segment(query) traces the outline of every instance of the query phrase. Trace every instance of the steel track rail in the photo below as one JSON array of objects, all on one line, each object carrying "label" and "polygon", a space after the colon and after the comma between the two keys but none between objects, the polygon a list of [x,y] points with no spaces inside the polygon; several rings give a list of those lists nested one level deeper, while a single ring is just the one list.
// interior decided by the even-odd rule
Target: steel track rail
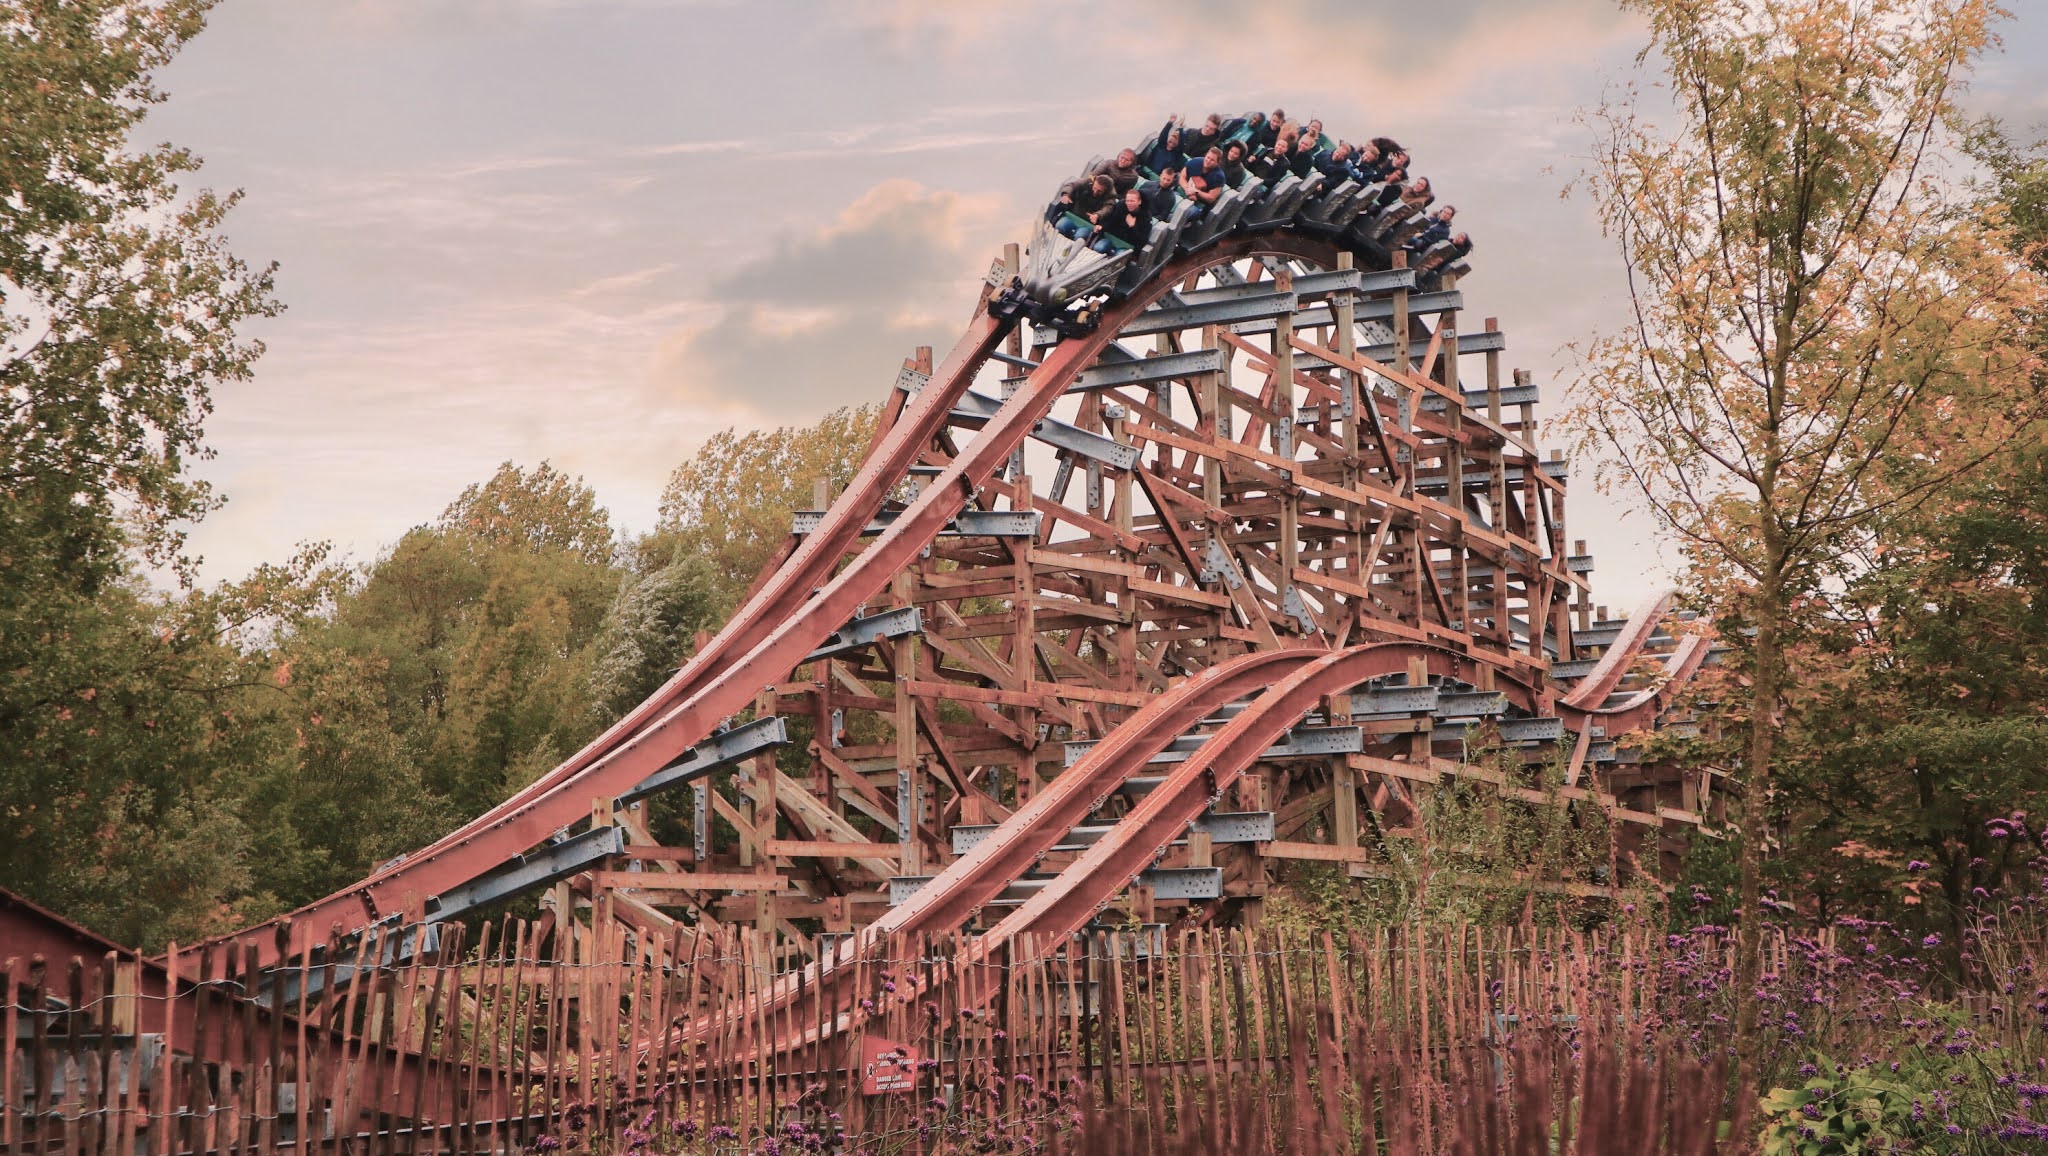
[{"label": "steel track rail", "polygon": [[1592,671],[1557,703],[1557,711],[1571,730],[1582,732],[1589,726],[1599,726],[1608,739],[1653,725],[1675,692],[1695,675],[1712,649],[1703,635],[1689,635],[1679,641],[1665,662],[1662,677],[1654,684],[1615,704],[1606,702],[1640,657],[1668,611],[1672,595],[1668,590],[1646,600],[1632,613]]},{"label": "steel track rail", "polygon": [[979,844],[951,864],[911,898],[868,927],[861,937],[864,943],[878,942],[886,937],[954,929],[1028,871],[1072,829],[1098,809],[1121,782],[1143,772],[1151,760],[1222,703],[1230,703],[1329,652],[1322,648],[1301,647],[1249,653],[1215,666],[1180,684],[1114,729],[1082,759],[1061,773]]},{"label": "steel track rail", "polygon": [[[809,596],[855,542],[933,435],[946,426],[953,408],[1010,327],[981,310],[934,376],[935,385],[911,400],[901,418],[872,445],[860,469],[814,531],[807,535],[750,591],[747,599],[706,647],[654,693],[560,765],[473,820],[408,858],[430,856],[459,845],[537,796],[570,779],[634,737],[667,710],[714,679],[726,658],[750,648],[769,632],[790,603]],[[368,885],[390,872],[381,872],[364,881]]]},{"label": "steel track rail", "polygon": [[[871,448],[860,470],[814,531],[789,553],[712,641],[664,685],[562,764],[463,826],[355,884],[282,917],[291,924],[290,954],[322,941],[331,926],[351,933],[421,898],[467,882],[575,820],[573,813],[517,849],[497,834],[547,796],[659,724],[666,712],[716,680],[727,657],[758,645],[820,583],[854,543],[930,439],[946,425],[955,404],[1011,327],[980,310],[934,377],[934,384],[912,400],[902,417]],[[253,929],[219,940],[257,946],[263,967],[280,962],[274,935]],[[456,870],[439,869],[459,862]]]},{"label": "steel track rail", "polygon": [[570,778],[628,741],[667,708],[689,697],[717,678],[723,663],[749,650],[774,627],[780,614],[814,593],[860,536],[934,435],[946,426],[952,410],[1011,327],[981,310],[933,376],[934,385],[910,400],[902,417],[874,442],[855,476],[817,525],[750,595],[710,643],[663,686],[571,758],[476,820],[484,824]]},{"label": "steel track rail", "polygon": [[[892,924],[878,921],[828,960],[786,977],[766,999],[765,1013],[771,1016],[799,993],[852,980],[861,958],[910,933],[952,931],[1030,866],[1119,782],[1146,769],[1146,759],[1193,723],[1240,699],[1248,679],[1265,689],[1052,882],[1013,913],[973,941],[959,961],[966,968],[981,966],[1004,944],[1062,945],[1114,898],[1271,746],[1321,701],[1379,676],[1410,672],[1418,659],[1430,675],[1473,682],[1482,669],[1493,671],[1496,686],[1516,705],[1533,711],[1542,701],[1542,691],[1513,678],[1491,654],[1468,655],[1412,642],[1365,643],[1336,652],[1306,648],[1254,653],[1210,669],[1144,708],[1046,789],[1068,788],[1065,802],[1015,813],[982,847],[1006,838],[1006,849],[979,856],[972,850],[919,893],[919,911]],[[865,1017],[850,997],[837,1017],[768,1044],[772,1051],[787,1051],[848,1030]],[[710,1029],[708,1017],[683,1033]],[[1144,736],[1115,744],[1127,731]]]},{"label": "steel track rail", "polygon": [[1560,701],[1560,705],[1591,713],[1612,693],[1647,643],[1668,606],[1672,594],[1666,591],[1649,598],[1632,613],[1593,669]]},{"label": "steel track rail", "polygon": [[[947,932],[967,922],[978,910],[1033,867],[1070,830],[1098,808],[1122,781],[1145,770],[1149,760],[1218,709],[1329,653],[1323,648],[1300,647],[1244,654],[1203,671],[1169,690],[1123,723],[1008,818],[978,846],[954,861],[913,897],[861,931],[833,955],[780,978],[764,1000],[771,1015],[819,986],[845,988],[857,975],[855,964],[909,935]],[[694,1027],[707,1030],[708,1017]]]},{"label": "steel track rail", "polygon": [[[1343,693],[1373,678],[1410,670],[1419,659],[1433,676],[1472,682],[1488,663],[1475,657],[1420,644],[1392,642],[1357,645],[1302,665],[1269,688],[1171,772],[1137,806],[1048,885],[980,938],[979,947],[984,952],[1027,936],[1036,943],[1059,944],[1077,932],[1148,866],[1285,733],[1329,695]],[[1496,685],[1521,707],[1531,708],[1541,699],[1538,690],[1506,677],[1495,668]]]},{"label": "steel track rail", "polygon": [[1570,707],[1560,707],[1560,714],[1569,723],[1579,714],[1579,730],[1588,725],[1599,725],[1605,737],[1612,738],[1654,725],[1677,691],[1695,675],[1713,648],[1705,635],[1690,635],[1681,639],[1664,663],[1662,674],[1654,685],[1644,688],[1621,702],[1579,712]]}]

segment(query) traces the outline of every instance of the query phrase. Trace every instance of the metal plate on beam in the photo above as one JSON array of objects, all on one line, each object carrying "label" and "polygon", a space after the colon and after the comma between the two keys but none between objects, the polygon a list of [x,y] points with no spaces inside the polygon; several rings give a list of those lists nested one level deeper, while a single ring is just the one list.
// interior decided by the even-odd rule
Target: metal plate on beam
[{"label": "metal plate on beam", "polygon": [[1292,584],[1283,587],[1281,605],[1282,613],[1293,619],[1298,629],[1305,634],[1315,633],[1317,625],[1297,587]]},{"label": "metal plate on beam", "polygon": [[1504,714],[1507,709],[1507,699],[1505,694],[1500,692],[1456,692],[1442,695],[1435,713],[1440,717],[1494,717]]},{"label": "metal plate on beam", "polygon": [[[1499,405],[1506,406],[1533,405],[1540,401],[1539,387],[1532,385],[1503,388],[1499,392]],[[1463,391],[1463,404],[1469,409],[1484,411],[1488,406],[1488,394],[1486,390]],[[1422,406],[1423,411],[1442,411],[1448,409],[1448,399],[1436,394],[1430,394],[1423,397]],[[1461,347],[1468,338],[1461,335],[1460,341]]]},{"label": "metal plate on beam", "polygon": [[1201,349],[1190,351],[1108,363],[1108,359],[1082,372],[1066,390],[1070,393],[1182,378],[1221,371],[1223,364],[1222,351],[1214,349]]},{"label": "metal plate on beam", "polygon": [[[1276,837],[1276,819],[1272,812],[1213,812],[1197,818],[1191,825],[1192,830],[1207,833],[1215,844],[1236,844],[1270,841]],[[1052,850],[1057,851],[1080,850],[1096,842],[1114,828],[1114,824],[1085,824],[1070,831]],[[994,824],[952,827],[952,849],[955,854],[966,854],[998,830]],[[1175,845],[1184,844],[1185,840],[1176,840]]]},{"label": "metal plate on beam", "polygon": [[1437,686],[1385,686],[1364,688],[1351,693],[1353,714],[1391,714],[1402,715],[1435,712],[1443,694]]},{"label": "metal plate on beam", "polygon": [[1565,735],[1563,719],[1554,717],[1531,718],[1499,720],[1496,725],[1503,740],[1510,742],[1537,742],[1562,740]]},{"label": "metal plate on beam", "polygon": [[922,629],[922,613],[919,607],[899,608],[853,619],[807,656],[804,661],[808,662],[854,652],[881,640],[915,634]]},{"label": "metal plate on beam", "polygon": [[[1501,742],[1515,744],[1561,741],[1565,733],[1562,719],[1554,717],[1500,719],[1495,723]],[[1435,739],[1445,741],[1469,739],[1480,727],[1476,723],[1450,722],[1435,728]]]},{"label": "metal plate on beam", "polygon": [[[1463,307],[1462,294],[1456,291],[1411,294],[1409,310],[1411,315],[1428,315],[1456,311]],[[1393,318],[1392,303],[1390,299],[1373,299],[1354,305],[1355,323],[1384,322]],[[1293,323],[1296,331],[1335,323],[1335,315],[1329,305],[1299,310],[1294,316]],[[1242,335],[1269,333],[1275,329],[1276,323],[1273,318],[1261,318],[1231,325],[1232,332]],[[1307,368],[1306,359],[1312,359],[1320,366],[1328,363],[1322,359],[1297,351],[1297,368]]]},{"label": "metal plate on beam", "polygon": [[[1223,891],[1222,869],[1218,868],[1161,868],[1145,871],[1138,876],[1137,882],[1154,890],[1156,898],[1170,900],[1196,900],[1221,898]],[[1027,878],[1014,881],[1000,894],[988,902],[990,906],[1023,904],[1053,881],[1050,877]],[[889,879],[890,905],[899,905],[913,896],[936,876],[900,876]]]},{"label": "metal plate on beam", "polygon": [[[1268,748],[1258,758],[1263,759],[1313,757],[1364,752],[1363,731],[1358,726],[1342,727],[1303,727],[1294,729],[1284,741]],[[1174,739],[1166,749],[1148,759],[1150,764],[1168,764],[1184,762],[1211,739],[1212,735],[1185,735]],[[1099,740],[1063,743],[1064,766],[1071,766],[1080,760]]]},{"label": "metal plate on beam", "polygon": [[616,804],[623,806],[669,788],[691,783],[755,754],[780,746],[789,740],[783,717],[770,715],[715,734],[689,749],[677,761],[647,777],[617,798]]},{"label": "metal plate on beam", "polygon": [[619,828],[609,825],[592,829],[557,843],[549,844],[503,864],[475,880],[426,900],[425,908],[427,916],[443,921],[460,919],[479,908],[552,883],[585,870],[608,857],[622,853],[625,835]]},{"label": "metal plate on beam", "polygon": [[1149,309],[1120,329],[1120,335],[1128,337],[1198,328],[1208,325],[1232,325],[1291,314],[1298,308],[1297,294],[1267,292],[1245,297],[1208,303]]},{"label": "metal plate on beam", "polygon": [[[1141,458],[1137,448],[1052,418],[1041,418],[1032,426],[1032,436],[1045,444],[1124,469],[1133,468]],[[956,422],[975,429],[997,414],[1003,404],[1002,400],[968,391],[953,412]]]},{"label": "metal plate on beam", "polygon": [[[940,531],[942,537],[1036,537],[1041,514],[1035,511],[1026,512],[963,510]],[[825,515],[820,511],[796,511],[792,518],[792,534],[803,535],[815,532]],[[877,535],[885,531],[898,515],[897,511],[883,511],[863,529],[863,535]]]},{"label": "metal plate on beam", "polygon": [[1398,289],[1413,290],[1417,285],[1416,270],[1411,268],[1376,271],[1362,271],[1359,291],[1368,294],[1391,292]]},{"label": "metal plate on beam", "polygon": [[1200,900],[1221,898],[1223,891],[1223,873],[1221,868],[1167,868],[1150,870],[1139,875],[1138,884],[1154,889],[1155,898],[1166,900]]},{"label": "metal plate on beam", "polygon": [[1219,844],[1237,844],[1273,841],[1277,836],[1276,816],[1272,811],[1251,812],[1212,812],[1197,819],[1192,826],[1193,830],[1207,833],[1213,842]]},{"label": "metal plate on beam", "polygon": [[[1443,471],[1418,475],[1414,481],[1417,492],[1430,495],[1440,495],[1445,492],[1447,478]],[[1462,472],[1467,491],[1482,491],[1491,485],[1491,473],[1483,469],[1468,469]],[[1568,462],[1545,462],[1541,471],[1544,475],[1560,480],[1568,479]],[[1525,479],[1525,472],[1520,466],[1510,466],[1503,469],[1503,480],[1506,485],[1519,486]]]},{"label": "metal plate on beam", "polygon": [[1222,579],[1230,589],[1237,589],[1243,585],[1244,580],[1229,552],[1217,539],[1212,537],[1206,540],[1203,550],[1204,569],[1197,574],[1197,582],[1208,583]]},{"label": "metal plate on beam", "polygon": [[[1459,355],[1465,355],[1506,351],[1506,334],[1502,331],[1482,331],[1476,333],[1459,335],[1458,349]],[[1384,363],[1389,362],[1395,355],[1394,343],[1384,343],[1358,349],[1359,356]],[[1411,356],[1419,355],[1426,350],[1427,342],[1410,342]]]},{"label": "metal plate on beam", "polygon": [[[1369,273],[1363,270],[1353,269],[1296,274],[1291,288],[1298,298],[1313,298],[1341,292],[1368,293],[1401,287],[1402,279],[1385,273]],[[1265,280],[1178,292],[1174,304],[1184,306],[1236,300],[1274,292],[1274,281]],[[1404,270],[1406,287],[1413,287],[1414,270]]]}]

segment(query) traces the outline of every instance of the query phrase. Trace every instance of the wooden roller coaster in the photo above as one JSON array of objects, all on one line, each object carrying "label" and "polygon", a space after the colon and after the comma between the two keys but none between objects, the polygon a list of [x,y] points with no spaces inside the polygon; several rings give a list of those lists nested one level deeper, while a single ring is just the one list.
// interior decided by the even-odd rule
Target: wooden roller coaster
[{"label": "wooden roller coaster", "polygon": [[[152,1025],[173,1052],[228,1066],[229,1024],[298,1031],[298,1070],[379,1071],[387,1049],[393,1086],[418,1088],[428,1033],[407,1044],[356,1026],[390,1019],[354,978],[446,959],[442,931],[544,889],[548,911],[534,942],[595,910],[659,974],[693,973],[740,929],[776,947],[767,979],[748,988],[763,1022],[805,1000],[789,1031],[752,1038],[750,1055],[785,1055],[858,1027],[875,963],[903,944],[959,935],[958,966],[1050,954],[1104,926],[1180,933],[1248,922],[1289,862],[1332,864],[1356,878],[1397,875],[1415,856],[1432,792],[1460,780],[1506,808],[1553,808],[1613,830],[1615,855],[1579,876],[1525,879],[1528,887],[1596,901],[1633,878],[1654,881],[1692,833],[1718,821],[1712,776],[1644,757],[1640,735],[1677,725],[1672,696],[1710,657],[1710,642],[1655,599],[1624,620],[1594,613],[1584,546],[1566,547],[1566,462],[1537,444],[1537,387],[1503,368],[1505,337],[1494,320],[1462,327],[1461,267],[1410,269],[1400,243],[1420,218],[1377,186],[1289,176],[1268,190],[1252,179],[1198,216],[1186,202],[1138,248],[1101,254],[1046,227],[994,263],[965,332],[943,360],[922,349],[899,372],[860,470],[838,495],[820,491],[728,624],[661,689],[567,761],[475,820],[288,917],[163,958],[122,982],[163,1008]],[[389,1131],[399,1119],[554,1118],[563,1096],[485,1056],[405,1113],[343,1091],[325,1102],[329,1120]],[[716,1032],[718,1009],[694,996],[626,1044],[647,1083],[676,1075],[676,1041]],[[459,963],[449,1003],[484,1007],[482,969],[465,997]],[[524,932],[511,953],[512,990],[526,973]]]},{"label": "wooden roller coaster", "polygon": [[[1047,229],[996,262],[963,337],[938,363],[927,349],[903,364],[862,467],[844,491],[795,516],[789,541],[726,627],[659,691],[576,755],[486,814],[334,895],[238,938],[263,964],[376,925],[457,918],[522,891],[551,886],[560,917],[603,896],[625,920],[661,935],[706,921],[749,924],[801,944],[863,928],[1010,927],[1028,914],[1098,907],[1121,895],[1136,919],[1215,920],[1259,903],[1280,863],[1302,859],[1384,874],[1419,828],[1419,793],[1451,776],[1487,784],[1512,804],[1590,808],[1624,829],[1619,867],[1647,874],[1713,812],[1710,781],[1636,756],[1627,735],[1652,728],[1709,651],[1702,635],[1670,627],[1662,599],[1623,621],[1594,620],[1584,552],[1565,549],[1565,462],[1536,443],[1536,386],[1501,371],[1505,339],[1495,321],[1464,329],[1457,270],[1418,275],[1397,245],[1413,212],[1373,212],[1373,190],[1288,179],[1272,190],[1235,189],[1204,216],[1159,221],[1142,250],[1100,255]],[[657,842],[649,806],[685,792],[695,827],[687,846]],[[1612,875],[1541,882],[1592,895],[1620,881]]]}]

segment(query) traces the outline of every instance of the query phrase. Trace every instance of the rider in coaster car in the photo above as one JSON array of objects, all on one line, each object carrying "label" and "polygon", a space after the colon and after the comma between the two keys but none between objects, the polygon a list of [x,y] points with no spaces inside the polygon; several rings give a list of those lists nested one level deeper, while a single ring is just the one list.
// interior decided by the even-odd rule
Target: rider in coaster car
[{"label": "rider in coaster car", "polygon": [[1382,157],[1377,145],[1369,141],[1355,148],[1351,163],[1361,182],[1367,184],[1374,183],[1382,179],[1381,165]]},{"label": "rider in coaster car", "polygon": [[1233,140],[1223,146],[1223,170],[1226,183],[1233,188],[1242,187],[1248,178],[1246,161],[1249,151],[1245,141]]},{"label": "rider in coaster car", "polygon": [[1293,175],[1305,179],[1316,170],[1316,138],[1305,133],[1296,134],[1292,139],[1287,168]]},{"label": "rider in coaster car", "polygon": [[1202,156],[1211,148],[1220,144],[1224,135],[1221,114],[1212,113],[1207,116],[1202,127],[1198,129],[1184,129],[1182,133],[1182,152],[1191,159]]},{"label": "rider in coaster car", "polygon": [[1221,149],[1211,146],[1199,162],[1190,160],[1186,170],[1185,185],[1186,195],[1205,211],[1216,203],[1228,186],[1224,175]]},{"label": "rider in coaster car", "polygon": [[1091,170],[1090,175],[1102,175],[1110,178],[1116,194],[1120,195],[1137,185],[1142,178],[1135,149],[1126,148],[1120,151],[1115,158],[1103,161]]},{"label": "rider in coaster car", "polygon": [[1255,156],[1270,147],[1279,134],[1280,125],[1264,113],[1255,111],[1248,114],[1245,119],[1248,134],[1246,138],[1251,154]]},{"label": "rider in coaster car", "polygon": [[1371,166],[1367,171],[1374,181],[1397,182],[1405,180],[1409,159],[1408,154],[1397,147],[1387,147],[1393,143],[1385,138],[1377,138],[1367,146],[1372,150]]},{"label": "rider in coaster car", "polygon": [[1420,253],[1441,241],[1449,239],[1451,232],[1451,222],[1456,214],[1455,206],[1445,205],[1432,213],[1426,226],[1402,244],[1412,253]]},{"label": "rider in coaster car", "polygon": [[1375,199],[1375,209],[1385,209],[1400,201],[1406,182],[1406,169],[1395,169],[1386,175],[1383,185]]},{"label": "rider in coaster car", "polygon": [[1175,161],[1160,170],[1158,180],[1140,185],[1139,190],[1145,199],[1147,211],[1156,219],[1164,220],[1170,217],[1182,197],[1184,168],[1182,163]]},{"label": "rider in coaster car", "polygon": [[1472,251],[1473,247],[1469,234],[1461,232],[1451,236],[1449,245],[1425,257],[1418,267],[1418,272],[1425,273],[1437,272],[1469,255]]},{"label": "rider in coaster car", "polygon": [[1153,219],[1146,205],[1144,196],[1135,186],[1125,193],[1121,203],[1103,212],[1098,219],[1098,233],[1091,247],[1098,252],[1106,254],[1113,253],[1124,247],[1139,249],[1149,240]]},{"label": "rider in coaster car", "polygon": [[1270,149],[1253,163],[1252,170],[1270,189],[1291,171],[1294,138],[1283,135],[1277,137]]},{"label": "rider in coaster car", "polygon": [[1372,186],[1373,212],[1408,217],[1408,209],[1424,215],[1401,244],[1420,270],[1437,274],[1462,259],[1473,250],[1468,234],[1449,232],[1457,210],[1448,205],[1430,210],[1436,198],[1428,178],[1409,176],[1410,155],[1392,138],[1376,136],[1362,146],[1325,137],[1320,119],[1292,124],[1280,108],[1267,115],[1256,111],[1228,121],[1212,113],[1198,129],[1188,130],[1177,113],[1169,117],[1157,135],[1141,149],[1125,149],[1063,186],[1045,216],[1059,232],[1104,254],[1145,247],[1154,223],[1170,219],[1184,200],[1193,204],[1190,220],[1201,217],[1231,189],[1245,187],[1254,176],[1262,179],[1268,191],[1292,174],[1305,180],[1319,173],[1327,190],[1348,181]]},{"label": "rider in coaster car", "polygon": [[1360,172],[1355,163],[1355,149],[1350,143],[1340,141],[1331,151],[1317,155],[1316,168],[1326,176],[1329,187],[1333,187],[1345,180],[1363,182]]},{"label": "rider in coaster car", "polygon": [[1185,155],[1181,149],[1182,131],[1177,116],[1168,119],[1153,141],[1152,146],[1140,160],[1144,168],[1156,174],[1162,172],[1169,165],[1185,165]]},{"label": "rider in coaster car", "polygon": [[1369,185],[1379,181],[1379,158],[1377,150],[1370,142],[1354,145],[1350,165],[1361,185]]},{"label": "rider in coaster car", "polygon": [[[1115,194],[1113,183],[1109,177],[1098,174],[1076,180],[1063,187],[1058,198],[1048,211],[1048,218],[1059,232],[1077,240],[1085,240],[1093,231],[1093,219],[1112,202]],[[1077,224],[1075,218],[1080,218],[1091,223]]]}]

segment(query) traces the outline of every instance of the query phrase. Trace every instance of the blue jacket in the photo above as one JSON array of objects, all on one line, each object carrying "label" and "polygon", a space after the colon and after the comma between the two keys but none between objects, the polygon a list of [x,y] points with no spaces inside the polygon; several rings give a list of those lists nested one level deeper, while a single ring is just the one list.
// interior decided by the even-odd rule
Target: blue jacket
[{"label": "blue jacket", "polygon": [[1439,242],[1449,238],[1451,230],[1450,224],[1438,218],[1432,218],[1428,224],[1404,243],[1404,247],[1411,252],[1420,252]]},{"label": "blue jacket", "polygon": [[1158,132],[1152,145],[1139,160],[1140,165],[1156,174],[1161,171],[1171,163],[1184,161],[1184,154],[1177,148],[1171,148],[1166,143],[1169,135],[1174,131],[1175,125],[1170,119]]}]

